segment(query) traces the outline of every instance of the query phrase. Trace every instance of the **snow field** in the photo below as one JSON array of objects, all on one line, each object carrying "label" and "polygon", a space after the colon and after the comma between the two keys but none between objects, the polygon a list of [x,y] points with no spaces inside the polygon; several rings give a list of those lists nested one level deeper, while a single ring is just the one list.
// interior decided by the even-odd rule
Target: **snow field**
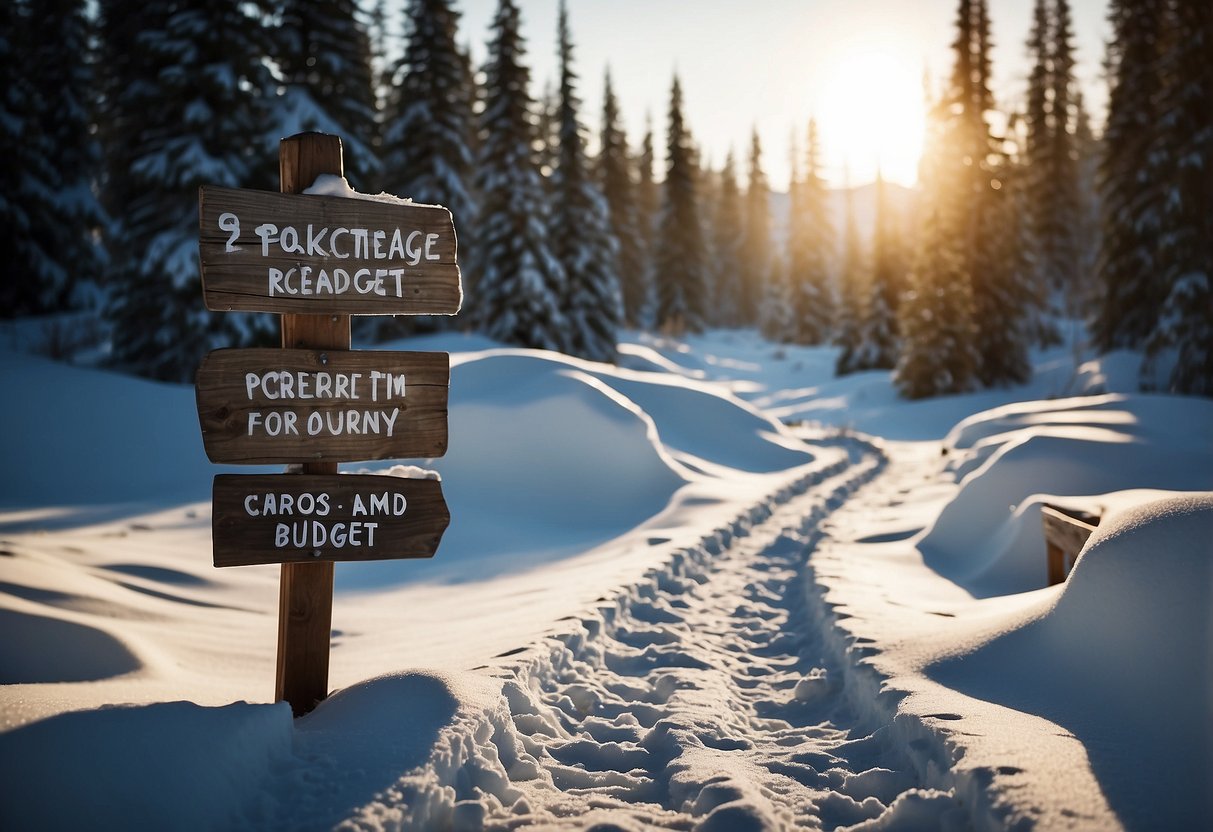
[{"label": "snow field", "polygon": [[[0,802],[0,828],[129,828],[132,818],[156,828],[511,828],[522,826],[637,828],[953,828],[1203,828],[1210,816],[1209,672],[1213,583],[1209,497],[1184,492],[1213,487],[1213,412],[1207,401],[1131,394],[1043,400],[1068,385],[1116,385],[1117,366],[1091,365],[1076,376],[1049,356],[1028,388],[908,404],[891,397],[887,373],[831,381],[832,350],[775,347],[748,333],[720,332],[679,343],[652,337],[624,347],[625,370],[448,334],[399,346],[453,350],[451,455],[424,465],[441,470],[455,523],[437,559],[339,566],[331,684],[341,690],[309,717],[293,723],[280,706],[227,702],[270,695],[277,569],[212,570],[205,498],[214,468],[202,456],[190,390],[16,356],[0,356],[3,379],[30,391],[39,410],[6,410],[0,463],[32,474],[0,488],[0,621],[0,767],[17,787]],[[1067,584],[1046,590],[1038,505],[1045,500],[1105,514]],[[838,424],[831,433],[781,427],[771,413]],[[919,442],[850,438],[855,424]]]}]

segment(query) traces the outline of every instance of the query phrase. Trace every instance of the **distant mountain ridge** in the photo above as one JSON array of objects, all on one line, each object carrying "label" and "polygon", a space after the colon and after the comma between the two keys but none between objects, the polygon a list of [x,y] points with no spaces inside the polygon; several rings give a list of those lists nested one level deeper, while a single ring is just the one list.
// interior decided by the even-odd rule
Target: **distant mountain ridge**
[{"label": "distant mountain ridge", "polygon": [[[853,196],[855,216],[861,237],[865,242],[869,240],[874,228],[876,212],[876,186],[874,182],[849,189]],[[840,247],[844,235],[847,213],[847,189],[830,189],[828,193],[829,215],[836,239]],[[790,202],[789,194],[785,192],[772,192],[770,201],[773,221],[773,233],[776,241],[780,246],[785,242]],[[893,183],[885,183],[890,203],[905,223],[908,219],[919,194],[918,188],[909,188]]]}]

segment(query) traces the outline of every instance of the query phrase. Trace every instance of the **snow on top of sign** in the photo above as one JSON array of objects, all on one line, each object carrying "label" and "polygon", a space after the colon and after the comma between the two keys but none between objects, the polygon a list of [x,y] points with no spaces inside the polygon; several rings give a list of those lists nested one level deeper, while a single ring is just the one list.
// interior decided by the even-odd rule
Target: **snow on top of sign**
[{"label": "snow on top of sign", "polygon": [[438,207],[415,202],[411,199],[397,196],[384,192],[376,194],[367,194],[355,191],[344,177],[330,174],[321,174],[315,180],[303,193],[309,195],[320,195],[359,199],[399,205],[416,205],[420,207]]},{"label": "snow on top of sign", "polygon": [[378,470],[362,469],[357,473],[371,473],[408,479],[424,480],[424,479],[441,481],[441,476],[438,471],[414,465],[396,464],[385,470]]}]

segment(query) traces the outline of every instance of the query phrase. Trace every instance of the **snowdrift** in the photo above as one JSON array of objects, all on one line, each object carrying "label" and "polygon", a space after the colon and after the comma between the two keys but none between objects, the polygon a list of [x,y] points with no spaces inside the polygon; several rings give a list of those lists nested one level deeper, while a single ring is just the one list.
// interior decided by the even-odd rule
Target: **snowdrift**
[{"label": "snowdrift", "polygon": [[1198,829],[1213,813],[1213,723],[1210,719],[1213,685],[1208,659],[1213,649],[1213,493],[1170,497],[1121,511],[1105,519],[1088,543],[1060,594],[1050,598],[1035,618],[959,658],[943,661],[928,670],[933,679],[975,697],[1043,716],[1072,732],[1082,742],[1109,803],[1129,828]]},{"label": "snowdrift", "polygon": [[[0,467],[7,475],[0,480],[0,507],[83,507],[154,500],[158,504],[209,499],[211,475],[236,468],[213,466],[205,456],[198,426],[193,388],[189,386],[159,383],[105,371],[73,367],[32,356],[0,353],[0,378],[7,390],[20,390],[20,407],[5,407],[0,415]],[[256,466],[242,468],[246,472],[271,470]]]},{"label": "snowdrift", "polygon": [[959,423],[947,437],[951,469],[961,487],[918,543],[927,564],[979,597],[1025,591],[1046,585],[1046,569],[1039,506],[1048,501],[1099,513],[1143,496],[1118,497],[1108,492],[1147,489],[1197,491],[1213,489],[1213,428],[1213,403],[1207,400],[1161,396],[1108,396],[1021,403],[977,414]]}]

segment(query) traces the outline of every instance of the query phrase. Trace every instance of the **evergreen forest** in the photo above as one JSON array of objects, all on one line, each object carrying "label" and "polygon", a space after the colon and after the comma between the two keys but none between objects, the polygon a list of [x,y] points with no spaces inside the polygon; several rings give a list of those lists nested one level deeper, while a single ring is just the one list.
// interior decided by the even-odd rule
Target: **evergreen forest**
[{"label": "evergreen forest", "polygon": [[[993,29],[986,0],[955,0],[950,73],[926,84],[927,132],[912,211],[877,176],[874,227],[860,231],[852,205],[836,223],[824,174],[819,123],[796,124],[785,211],[776,212],[760,132],[713,167],[686,115],[697,79],[674,74],[657,125],[626,125],[609,69],[579,65],[575,25],[562,1],[551,43],[526,44],[517,0],[498,0],[482,63],[473,62],[457,5],[450,0],[401,0],[402,32],[390,30],[386,5],[342,0],[10,0],[0,5],[0,224],[6,263],[0,287],[0,319],[84,312],[98,320],[110,365],[158,380],[188,381],[208,349],[273,343],[278,325],[272,315],[207,313],[202,304],[197,261],[197,190],[202,184],[277,190],[277,140],[306,129],[342,136],[347,179],[361,192],[384,191],[451,208],[459,235],[466,304],[457,318],[360,319],[355,335],[371,343],[446,327],[474,331],[503,343],[612,362],[620,329],[645,329],[677,337],[712,327],[754,327],[774,342],[838,345],[837,374],[889,369],[902,396],[922,398],[1022,383],[1030,373],[1029,349],[1060,342],[1066,327],[1081,325],[1093,351],[1140,350],[1142,389],[1213,397],[1213,5],[1206,0],[1108,0],[1109,40],[1104,62],[1110,99],[1104,124],[1092,124],[1076,79],[1073,22],[1069,0],[1034,0],[1025,52],[1031,70],[1014,105],[996,100],[991,82]],[[527,51],[551,48],[558,57],[559,76],[538,92]],[[602,109],[588,113],[581,94],[600,82]]]}]

